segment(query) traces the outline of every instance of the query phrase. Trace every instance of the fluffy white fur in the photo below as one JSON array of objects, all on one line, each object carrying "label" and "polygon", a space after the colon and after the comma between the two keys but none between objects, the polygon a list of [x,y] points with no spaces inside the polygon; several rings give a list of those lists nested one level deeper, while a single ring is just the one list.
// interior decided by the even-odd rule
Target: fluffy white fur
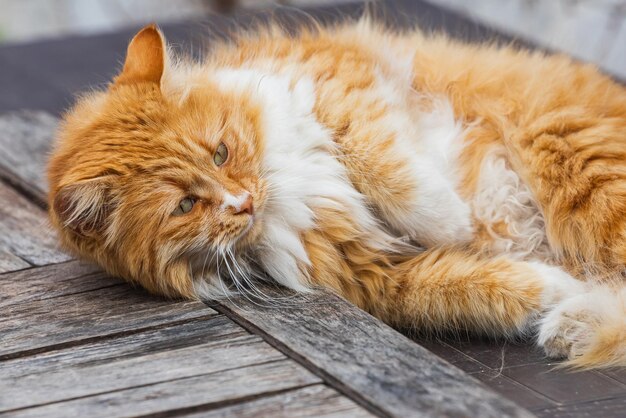
[{"label": "fluffy white fur", "polygon": [[[262,241],[255,252],[258,262],[265,272],[282,284],[293,289],[303,291],[308,289],[309,281],[304,266],[311,264],[300,237],[302,232],[315,227],[315,209],[325,207],[339,209],[350,212],[362,230],[371,231],[371,236],[386,237],[366,207],[363,196],[357,192],[348,179],[343,165],[333,156],[335,145],[329,132],[317,121],[312,112],[315,101],[313,84],[307,79],[298,80],[293,87],[289,77],[267,74],[259,71],[223,69],[215,75],[220,87],[231,91],[249,94],[262,105],[262,113],[265,144],[267,151],[264,156],[265,177],[269,180],[269,197],[263,220],[265,229],[262,234]],[[384,238],[377,246],[386,246]]]},{"label": "fluffy white fur", "polygon": [[[606,346],[607,342],[601,342],[603,338],[615,339],[626,338],[626,287],[620,290],[606,285],[596,287],[590,291],[565,299],[542,319],[538,340],[539,345],[543,347],[550,357],[575,359],[579,356],[596,352],[599,347]],[[620,342],[622,353],[614,353],[615,360],[623,359],[626,355],[623,341]]]},{"label": "fluffy white fur", "polygon": [[[406,171],[399,175],[406,179],[412,179],[415,191],[413,196],[407,199],[403,207],[387,207],[381,208],[387,221],[394,230],[415,240],[426,246],[434,246],[469,241],[473,232],[469,205],[461,199],[456,190],[458,181],[456,173],[456,161],[463,142],[463,126],[455,117],[449,101],[443,97],[427,99],[412,89],[412,59],[410,55],[393,54],[392,46],[380,58],[386,65],[388,75],[379,70],[373,94],[388,105],[384,122],[394,131],[396,155],[405,159],[407,163],[397,169]],[[419,102],[424,99],[432,104],[428,111],[422,111]],[[415,112],[407,113],[406,108],[414,108]]]},{"label": "fluffy white fur", "polygon": [[[482,163],[477,192],[471,203],[474,215],[478,221],[483,223],[487,227],[487,231],[493,239],[492,250],[498,253],[505,253],[512,258],[521,259],[533,259],[548,262],[555,260],[546,235],[544,218],[530,190],[510,167],[507,161],[504,147],[498,147],[489,152]],[[508,226],[508,235],[504,237],[491,227],[499,222],[505,222]]]}]

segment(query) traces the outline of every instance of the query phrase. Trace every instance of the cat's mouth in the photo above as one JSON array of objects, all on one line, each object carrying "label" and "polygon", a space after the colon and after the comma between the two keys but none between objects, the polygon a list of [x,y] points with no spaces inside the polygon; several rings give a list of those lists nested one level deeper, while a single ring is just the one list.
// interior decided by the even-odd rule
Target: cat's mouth
[{"label": "cat's mouth", "polygon": [[247,222],[235,236],[231,240],[233,246],[238,248],[250,246],[253,243],[260,233],[259,218],[257,214],[252,214],[254,215],[249,215]]}]

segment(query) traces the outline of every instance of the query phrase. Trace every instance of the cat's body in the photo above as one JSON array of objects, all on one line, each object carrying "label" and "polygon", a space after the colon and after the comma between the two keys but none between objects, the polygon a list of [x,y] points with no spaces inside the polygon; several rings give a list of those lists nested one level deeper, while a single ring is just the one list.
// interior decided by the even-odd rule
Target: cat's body
[{"label": "cat's body", "polygon": [[[581,367],[626,363],[626,291],[622,282],[599,285],[599,277],[619,277],[626,263],[626,90],[588,67],[572,63],[569,59],[485,46],[469,46],[416,33],[396,34],[364,22],[307,32],[292,38],[275,29],[240,38],[236,43],[214,45],[205,63],[168,62],[161,36],[154,28],[145,28],[131,43],[124,69],[108,91],[87,96],[68,115],[50,165],[51,215],[67,247],[100,263],[111,272],[168,296],[215,297],[228,284],[247,285],[262,273],[291,288],[302,291],[319,285],[329,288],[395,326],[434,330],[461,329],[498,335],[515,335],[534,330],[539,323],[539,342],[550,355],[568,357]],[[586,285],[571,276],[595,282]]]}]

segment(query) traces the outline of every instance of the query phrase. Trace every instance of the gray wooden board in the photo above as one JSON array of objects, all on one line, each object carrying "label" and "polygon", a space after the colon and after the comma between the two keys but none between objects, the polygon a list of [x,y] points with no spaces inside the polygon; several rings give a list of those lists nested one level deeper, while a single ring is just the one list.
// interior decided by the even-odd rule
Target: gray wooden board
[{"label": "gray wooden board", "polygon": [[208,304],[253,332],[260,334],[288,355],[306,365],[328,383],[373,412],[383,415],[403,417],[412,416],[474,416],[479,417],[532,416],[529,412],[496,394],[474,379],[373,317],[329,292],[323,292],[307,295],[294,295],[285,300],[286,291],[266,286],[263,290],[266,294],[284,300],[281,304],[271,306],[255,303],[245,298]]},{"label": "gray wooden board", "polygon": [[225,418],[234,417],[245,418],[268,417],[277,418],[281,417],[290,418],[294,417],[341,418],[349,417],[356,418],[374,416],[350,400],[324,385],[314,385],[298,389],[228,406],[221,408],[190,413],[182,415],[188,418]]},{"label": "gray wooden board", "polygon": [[48,299],[113,286],[123,282],[119,279],[113,278],[107,275],[98,267],[89,263],[77,261],[68,262],[33,268],[9,274],[0,274],[0,318],[4,317],[4,308],[10,305],[21,304],[31,301]]},{"label": "gray wooden board", "polygon": [[4,379],[13,379],[28,375],[48,373],[66,369],[98,364],[154,353],[208,343],[221,343],[226,340],[237,338],[251,335],[231,320],[222,315],[210,318],[202,318],[181,324],[176,324],[133,334],[108,339],[78,346],[0,362],[0,375]]},{"label": "gray wooden board", "polygon": [[0,359],[12,358],[58,348],[70,345],[79,345],[93,340],[155,327],[174,322],[180,323],[190,319],[210,317],[216,313],[212,310],[203,308],[197,302],[177,303],[162,300],[153,296],[139,292],[124,285],[19,305],[11,305],[8,310],[7,318],[0,320],[0,332],[2,343],[0,347]]},{"label": "gray wooden board", "polygon": [[212,342],[147,354],[135,357],[128,357],[90,364],[80,364],[75,367],[67,367],[39,374],[29,374],[13,380],[0,391],[0,410],[11,410],[39,405],[118,390],[164,382],[262,363],[285,359],[284,355],[273,348],[256,336],[244,336],[217,342]]},{"label": "gray wooden board", "polygon": [[[208,318],[215,315],[215,311],[198,302],[179,302],[166,300],[150,295],[142,289],[131,287],[115,279],[100,276],[91,266],[71,262],[62,264],[0,275],[0,288],[4,294],[5,285],[20,302],[13,304],[4,297],[0,309],[0,359],[12,358],[66,346],[82,344],[92,340],[114,335],[137,332],[147,328],[152,328],[196,318]],[[29,293],[26,285],[29,275],[33,277],[33,281],[40,289]],[[46,280],[47,270],[54,268],[56,279]],[[47,291],[56,297],[44,298]],[[108,282],[110,286],[100,287]]]},{"label": "gray wooden board", "polygon": [[7,114],[0,116],[0,177],[32,196],[40,205],[46,201],[47,185],[45,178],[45,160],[51,147],[53,137],[57,127],[58,119],[44,112],[22,111]]},{"label": "gray wooden board", "polygon": [[[14,271],[30,267],[30,264],[25,261],[19,257],[9,252],[8,249],[0,249],[0,272]],[[0,299],[2,296],[0,293]]]},{"label": "gray wooden board", "polygon": [[[0,272],[15,270],[25,267],[24,262],[33,265],[42,265],[70,260],[70,256],[60,250],[56,236],[48,226],[46,213],[4,183],[0,182],[0,254],[6,254],[0,257],[4,261],[0,263]],[[14,263],[16,258],[22,259],[22,263]]]},{"label": "gray wooden board", "polygon": [[[235,368],[222,368],[213,372],[204,372],[202,360],[206,363],[216,363],[210,356],[204,356],[200,352],[198,358],[192,359],[200,368],[193,375],[161,383],[149,384],[134,388],[118,391],[25,409],[12,411],[6,416],[17,417],[50,417],[54,416],[65,417],[115,417],[138,416],[168,411],[168,416],[177,410],[182,411],[203,407],[208,408],[250,397],[319,383],[320,379],[291,360],[268,361],[263,364],[258,364],[247,367],[236,366],[237,359],[231,360],[235,354],[229,356],[226,349],[223,360],[226,364],[235,365]],[[277,351],[267,347],[273,354]],[[152,371],[145,371],[148,376]],[[16,396],[23,397],[19,392]],[[159,369],[161,364],[155,364]]]}]

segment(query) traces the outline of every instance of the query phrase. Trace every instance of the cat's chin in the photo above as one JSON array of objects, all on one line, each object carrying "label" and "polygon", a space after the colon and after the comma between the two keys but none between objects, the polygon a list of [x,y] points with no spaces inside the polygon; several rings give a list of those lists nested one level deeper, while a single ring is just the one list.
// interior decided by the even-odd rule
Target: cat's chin
[{"label": "cat's chin", "polygon": [[237,236],[233,238],[233,246],[238,249],[244,249],[249,248],[254,245],[254,243],[258,241],[262,231],[262,227],[260,219],[257,215],[252,215],[248,223],[241,231]]}]

